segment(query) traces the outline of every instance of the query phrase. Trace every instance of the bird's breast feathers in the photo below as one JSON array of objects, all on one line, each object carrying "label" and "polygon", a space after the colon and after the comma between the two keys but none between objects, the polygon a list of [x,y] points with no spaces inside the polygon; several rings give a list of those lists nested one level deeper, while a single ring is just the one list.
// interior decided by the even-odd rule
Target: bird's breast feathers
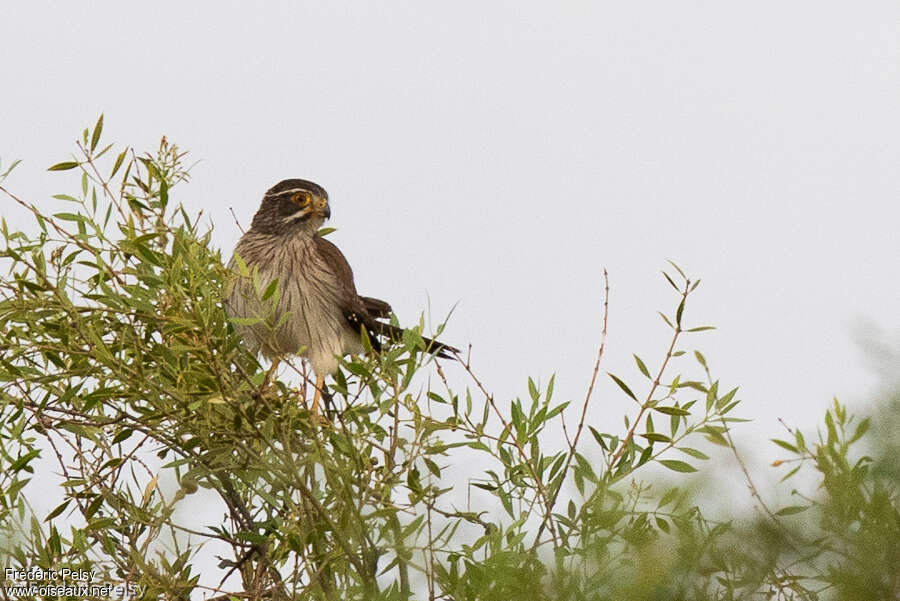
[{"label": "bird's breast feathers", "polygon": [[[337,356],[362,350],[358,335],[349,330],[342,312],[344,285],[332,268],[317,251],[314,239],[306,237],[262,236],[244,235],[235,250],[251,272],[251,277],[242,279],[229,295],[229,313],[234,317],[260,317],[263,321],[243,328],[257,343],[257,350],[270,357],[281,354],[296,354],[303,346],[316,374],[332,373],[337,367]],[[273,280],[278,280],[277,292],[266,299],[261,298]]]}]

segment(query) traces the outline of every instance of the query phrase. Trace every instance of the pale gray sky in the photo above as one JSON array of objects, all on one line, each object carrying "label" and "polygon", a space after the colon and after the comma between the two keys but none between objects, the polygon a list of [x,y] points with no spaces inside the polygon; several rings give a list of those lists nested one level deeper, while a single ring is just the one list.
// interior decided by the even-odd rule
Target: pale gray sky
[{"label": "pale gray sky", "polygon": [[[44,168],[67,157],[79,132],[105,112],[107,138],[149,151],[163,133],[201,160],[177,198],[215,223],[217,245],[230,250],[239,235],[228,207],[247,225],[264,190],[285,177],[304,177],[324,185],[332,198],[334,238],[351,261],[361,293],[388,298],[403,321],[413,323],[429,299],[436,321],[459,301],[445,337],[454,345],[474,344],[474,362],[489,387],[501,397],[527,394],[526,375],[545,380],[556,371],[558,399],[582,397],[599,340],[603,266],[609,270],[612,289],[608,348],[604,367],[638,384],[630,353],[657,365],[669,336],[654,311],[673,308],[675,299],[658,273],[669,257],[704,281],[686,318],[720,328],[685,345],[703,350],[725,386],[742,386],[743,414],[756,420],[739,429],[738,441],[767,454],[781,416],[790,424],[812,426],[834,394],[855,402],[876,385],[852,336],[863,317],[891,332],[900,331],[900,175],[900,3],[886,2],[666,2],[265,2],[175,2],[9,3],[0,17],[0,159],[24,161],[5,185],[37,203],[77,185],[72,174],[47,174]],[[589,418],[601,430],[621,427],[622,395],[604,380]],[[19,227],[28,221],[6,200],[2,214]]]}]

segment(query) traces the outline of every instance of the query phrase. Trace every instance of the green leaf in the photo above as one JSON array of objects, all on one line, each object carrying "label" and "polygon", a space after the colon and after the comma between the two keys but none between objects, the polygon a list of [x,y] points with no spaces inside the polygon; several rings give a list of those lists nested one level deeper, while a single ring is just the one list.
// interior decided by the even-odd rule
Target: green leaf
[{"label": "green leaf", "polygon": [[247,318],[229,318],[229,321],[235,325],[242,326],[249,326],[254,325],[263,321],[263,318],[259,317],[251,317]]},{"label": "green leaf", "polygon": [[60,200],[71,202],[77,203],[81,202],[77,199],[69,195],[63,194],[57,194],[52,196],[52,198]]},{"label": "green leaf", "polygon": [[650,374],[646,366],[639,356],[632,354],[639,370],[645,377],[650,378]]},{"label": "green leaf", "polygon": [[800,449],[806,449],[805,442],[802,432],[798,428],[794,433],[797,446]]},{"label": "green leaf", "polygon": [[627,385],[618,377],[611,373],[607,372],[608,374],[625,393],[631,398],[637,402],[639,402],[637,398]]},{"label": "green leaf", "polygon": [[594,428],[594,427],[589,425],[588,427],[591,433],[595,440],[605,451],[609,450],[607,446],[602,437],[601,433]]},{"label": "green leaf", "polygon": [[798,465],[788,472],[785,476],[781,478],[779,482],[783,482],[791,477],[799,471],[802,466],[803,465]]},{"label": "green leaf", "polygon": [[[695,381],[684,381],[678,383],[678,388],[691,388],[696,390],[705,394],[707,392],[707,388],[701,382]],[[685,404],[685,408],[688,406]]]},{"label": "green leaf", "polygon": [[658,311],[658,313],[660,316],[664,321],[670,328],[674,328],[674,327],[669,319],[663,313]]},{"label": "green leaf", "polygon": [[249,278],[251,274],[249,269],[244,261],[236,251],[233,256],[233,259],[238,268],[238,272],[241,277],[245,278]]},{"label": "green leaf", "polygon": [[116,467],[121,464],[125,459],[121,457],[113,457],[105,462],[99,469],[99,471],[106,470],[104,469]]},{"label": "green leaf", "polygon": [[[10,484],[6,492],[7,497],[11,500],[16,499],[18,496],[20,491],[30,482],[31,482],[31,478],[24,478],[15,480]],[[27,471],[33,471],[29,467]]]},{"label": "green leaf", "polygon": [[70,213],[57,213],[52,216],[63,221],[78,222],[82,222],[86,220],[86,217],[82,215]]},{"label": "green leaf", "polygon": [[59,505],[48,514],[44,521],[45,522],[49,521],[61,514],[66,508],[72,499],[68,499]]},{"label": "green leaf", "polygon": [[651,442],[660,442],[667,443],[671,442],[671,438],[663,434],[654,432],[649,432],[639,435]]},{"label": "green leaf", "polygon": [[101,114],[94,128],[91,140],[90,149],[93,152],[99,142],[103,126],[103,114]]},{"label": "green leaf", "polygon": [[659,460],[660,464],[667,468],[677,472],[686,473],[697,472],[698,470],[689,464],[685,462],[677,460]]},{"label": "green leaf", "polygon": [[851,438],[848,440],[848,444],[851,444],[863,437],[868,430],[870,426],[870,418],[865,418],[860,422]]},{"label": "green leaf", "polygon": [[687,277],[683,271],[677,264],[672,261],[667,259],[667,262],[675,268],[681,276],[682,278],[687,279]]},{"label": "green leaf", "polygon": [[134,430],[130,428],[126,428],[116,434],[112,441],[112,444],[117,444],[122,442],[126,440],[133,434]]},{"label": "green leaf", "polygon": [[407,473],[406,484],[410,491],[416,494],[420,494],[423,490],[420,478],[420,474],[417,468],[413,468]]},{"label": "green leaf", "polygon": [[235,537],[239,539],[247,541],[255,544],[259,544],[267,542],[267,537],[253,532],[243,531],[235,533]]},{"label": "green leaf", "polygon": [[[716,401],[716,406],[720,408],[728,405],[732,400],[739,388],[735,387],[727,393],[722,397]],[[731,407],[722,410],[722,413],[727,413]],[[732,406],[736,404],[736,402],[732,404]]]},{"label": "green leaf", "polygon": [[441,471],[438,465],[432,460],[424,456],[423,460],[430,473],[437,477],[441,477]]},{"label": "green leaf", "polygon": [[8,469],[5,471],[10,472],[14,472],[18,471],[27,465],[29,462],[40,454],[40,450],[34,449],[25,454],[10,464]]},{"label": "green leaf", "polygon": [[67,161],[65,162],[58,163],[48,168],[48,171],[58,171],[69,170],[78,167],[80,163],[73,161]]},{"label": "green leaf", "polygon": [[269,284],[263,293],[261,299],[266,300],[270,299],[276,292],[278,288],[278,279],[273,279]]},{"label": "green leaf", "polygon": [[837,441],[837,433],[832,414],[830,411],[827,411],[825,415],[825,421],[828,435],[827,436],[828,443],[831,444]]},{"label": "green leaf", "polygon": [[97,495],[91,502],[83,513],[84,517],[89,520],[99,509],[103,503],[103,496]]},{"label": "green leaf", "polygon": [[666,491],[661,498],[658,503],[657,508],[658,509],[672,502],[676,497],[679,492],[679,487],[674,487]]},{"label": "green leaf", "polygon": [[696,449],[688,447],[678,447],[678,450],[694,458],[704,460],[708,460],[709,458],[706,454]]},{"label": "green leaf", "polygon": [[[648,462],[652,457],[653,452],[652,445],[648,445],[647,447],[643,449],[637,463],[637,466],[640,466]],[[641,449],[636,444],[636,449]]]},{"label": "green leaf", "polygon": [[129,149],[125,149],[118,155],[116,159],[112,170],[110,175],[110,179],[115,176],[115,175],[121,166]]},{"label": "green leaf", "polygon": [[797,514],[805,511],[810,507],[806,506],[787,506],[775,512],[775,515],[781,516],[785,516]]},{"label": "green leaf", "polygon": [[560,404],[550,410],[546,415],[544,419],[546,421],[551,419],[564,410],[571,402],[567,401]]},{"label": "green leaf", "polygon": [[676,291],[680,291],[679,288],[668,274],[664,271],[660,272],[663,274],[665,278]]},{"label": "green leaf", "polygon": [[17,165],[21,163],[21,159],[15,159],[11,164],[1,175],[0,173],[0,179],[6,178],[16,167]]},{"label": "green leaf", "polygon": [[95,160],[103,156],[107,152],[111,149],[114,144],[110,143],[94,155]]},{"label": "green leaf", "polygon": [[725,429],[719,426],[707,425],[697,429],[698,431],[707,435],[706,438],[711,442],[719,446],[730,447],[730,445],[723,434]]},{"label": "green leaf", "polygon": [[653,407],[653,411],[654,410],[667,415],[686,416],[690,415],[690,412],[684,409],[679,407],[674,407],[659,406]]},{"label": "green leaf", "polygon": [[718,392],[718,381],[715,381],[710,387],[707,392],[706,397],[706,404],[707,410],[708,412],[715,402],[717,398]]},{"label": "green leaf", "polygon": [[706,360],[704,356],[700,351],[696,350],[695,349],[694,354],[696,359],[700,365],[707,369],[707,364]]},{"label": "green leaf", "polygon": [[670,528],[668,522],[663,518],[656,516],[655,520],[659,529],[666,533],[670,533]]},{"label": "green leaf", "polygon": [[778,439],[771,439],[772,442],[785,449],[793,453],[797,453],[799,452],[797,447],[785,441]]}]

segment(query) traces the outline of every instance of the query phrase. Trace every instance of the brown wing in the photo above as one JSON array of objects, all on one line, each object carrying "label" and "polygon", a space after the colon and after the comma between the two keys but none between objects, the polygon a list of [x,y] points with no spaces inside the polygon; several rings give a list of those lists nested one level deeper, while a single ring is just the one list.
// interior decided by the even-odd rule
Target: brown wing
[{"label": "brown wing", "polygon": [[[320,236],[315,236],[314,240],[319,254],[338,279],[341,286],[340,297],[340,308],[350,328],[356,332],[360,332],[364,327],[366,331],[373,349],[377,351],[382,349],[378,336],[380,329],[376,319],[386,306],[389,314],[390,307],[387,303],[366,297],[360,297],[356,291],[352,270],[343,253],[332,243]],[[370,312],[369,307],[379,310],[374,315]]]},{"label": "brown wing", "polygon": [[[341,309],[350,327],[357,332],[365,328],[374,351],[382,350],[378,335],[397,341],[402,339],[403,329],[376,320],[387,318],[391,312],[391,307],[387,302],[370,297],[361,297],[357,294],[351,267],[342,253],[335,245],[320,236],[314,238],[320,255],[341,283]],[[453,358],[452,353],[459,353],[458,349],[434,340],[422,337],[427,349],[440,357]]]},{"label": "brown wing", "polygon": [[333,244],[320,236],[316,235],[313,239],[316,246],[316,250],[319,255],[337,277],[342,287],[342,293],[347,297],[359,298],[356,292],[352,269],[341,251]]}]

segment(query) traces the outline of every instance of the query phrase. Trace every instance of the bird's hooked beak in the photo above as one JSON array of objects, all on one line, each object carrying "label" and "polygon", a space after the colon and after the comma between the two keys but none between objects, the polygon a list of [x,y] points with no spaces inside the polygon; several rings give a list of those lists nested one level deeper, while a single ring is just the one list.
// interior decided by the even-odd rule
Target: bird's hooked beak
[{"label": "bird's hooked beak", "polygon": [[300,197],[298,203],[301,208],[305,209],[305,218],[309,216],[320,217],[324,219],[330,218],[331,212],[327,196],[311,195],[306,198]]},{"label": "bird's hooked beak", "polygon": [[331,215],[330,206],[327,198],[318,197],[313,201],[314,205],[314,210],[325,219],[329,219]]}]

